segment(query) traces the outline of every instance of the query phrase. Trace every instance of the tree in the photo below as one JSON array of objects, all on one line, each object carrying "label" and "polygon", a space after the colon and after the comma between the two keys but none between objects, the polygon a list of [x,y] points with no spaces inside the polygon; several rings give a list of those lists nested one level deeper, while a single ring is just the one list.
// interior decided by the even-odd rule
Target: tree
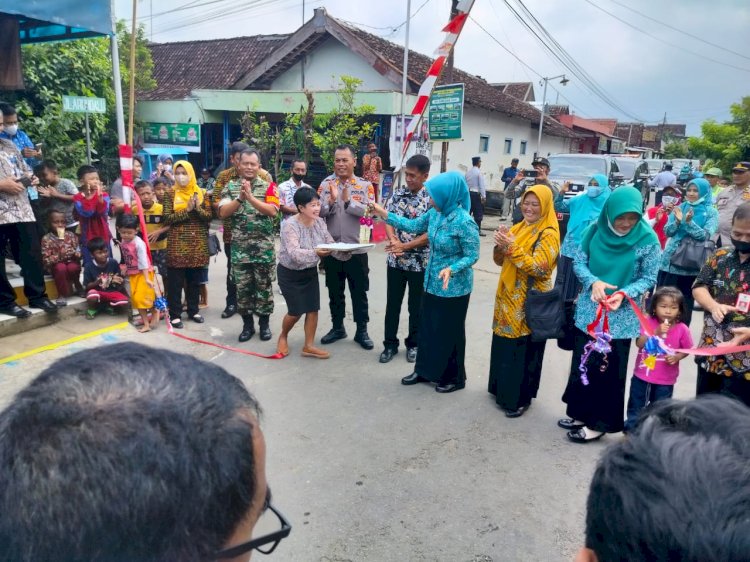
[{"label": "tree", "polygon": [[665,145],[664,152],[664,158],[668,159],[679,158],[687,158],[689,155],[689,149],[687,140],[681,139],[668,139]]},{"label": "tree", "polygon": [[315,115],[315,102],[313,93],[305,89],[306,105],[301,107],[297,113],[287,114],[281,123],[270,124],[266,117],[250,110],[243,115],[241,122],[243,140],[260,153],[263,165],[273,170],[273,174],[277,181],[283,181],[289,177],[289,171],[284,165],[285,155],[300,156],[309,164],[314,156],[320,156],[329,171],[333,169],[334,148],[341,144],[350,144],[356,147],[361,142],[370,139],[377,125],[367,121],[367,117],[372,114],[375,108],[369,105],[356,106],[355,100],[356,91],[362,81],[356,78],[342,76],[341,88],[338,93],[338,105],[327,114]]},{"label": "tree", "polygon": [[355,94],[363,80],[348,76],[341,76],[341,87],[338,93],[338,107],[333,109],[329,113],[316,116],[312,136],[313,146],[318,150],[327,170],[333,170],[334,152],[335,147],[342,144],[349,144],[356,147],[361,141],[370,139],[376,127],[374,123],[366,121],[366,117],[374,112],[374,106],[368,105],[355,106]]},{"label": "tree", "polygon": [[750,159],[750,96],[743,97],[741,101],[730,106],[732,120],[724,123],[718,123],[713,120],[704,121],[701,126],[701,137],[689,137],[688,144],[691,154],[703,160],[709,160],[723,170],[729,170],[737,161]]},{"label": "tree", "polygon": [[[62,112],[62,95],[92,96],[105,98],[107,105],[107,114],[90,114],[92,151],[105,178],[112,179],[120,172],[117,148],[115,105],[109,38],[93,38],[59,42],[25,45],[22,51],[24,81],[27,89],[4,96],[4,100],[15,105],[23,122],[22,126],[35,142],[44,142],[44,158],[56,160],[64,177],[75,177],[75,170],[86,161],[84,114]],[[136,36],[137,46],[137,86],[143,91],[156,87],[153,77],[153,64],[142,27]],[[129,37],[122,22],[117,23],[121,59],[120,64],[124,93],[128,90]]]}]

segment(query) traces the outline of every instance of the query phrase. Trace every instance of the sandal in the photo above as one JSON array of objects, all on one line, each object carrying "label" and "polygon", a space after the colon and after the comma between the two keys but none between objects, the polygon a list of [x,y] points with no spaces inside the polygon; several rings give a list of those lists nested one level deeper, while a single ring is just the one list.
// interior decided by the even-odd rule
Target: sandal
[{"label": "sandal", "polygon": [[[602,438],[606,434],[603,432],[598,432],[593,430],[589,430],[585,426],[574,430],[568,431],[567,436],[569,440],[575,443],[587,443],[591,442],[596,441]],[[589,431],[591,434],[590,436]]]}]

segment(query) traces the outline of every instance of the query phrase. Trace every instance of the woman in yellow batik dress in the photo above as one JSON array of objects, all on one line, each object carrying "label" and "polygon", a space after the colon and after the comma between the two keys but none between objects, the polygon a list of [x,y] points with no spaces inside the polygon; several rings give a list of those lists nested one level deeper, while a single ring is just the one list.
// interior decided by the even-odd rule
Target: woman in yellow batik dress
[{"label": "woman in yellow batik dress", "polygon": [[493,336],[488,391],[496,397],[496,402],[510,418],[520,417],[527,410],[538,391],[546,341],[536,342],[531,340],[525,314],[527,291],[531,282],[534,289],[545,291],[552,289],[552,274],[555,267],[560,247],[559,227],[554,209],[552,193],[546,185],[536,185],[525,191],[521,204],[521,208],[524,220],[509,229],[502,224],[495,233],[494,262],[502,267],[496,295],[493,325]]}]

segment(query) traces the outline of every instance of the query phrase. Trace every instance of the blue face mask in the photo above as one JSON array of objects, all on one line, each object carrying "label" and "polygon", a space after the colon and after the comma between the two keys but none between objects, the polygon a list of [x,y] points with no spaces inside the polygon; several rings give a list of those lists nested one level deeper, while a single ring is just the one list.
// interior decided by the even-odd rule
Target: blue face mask
[{"label": "blue face mask", "polygon": [[594,198],[599,196],[602,192],[602,188],[599,186],[595,186],[589,185],[586,189],[586,193],[589,197]]}]

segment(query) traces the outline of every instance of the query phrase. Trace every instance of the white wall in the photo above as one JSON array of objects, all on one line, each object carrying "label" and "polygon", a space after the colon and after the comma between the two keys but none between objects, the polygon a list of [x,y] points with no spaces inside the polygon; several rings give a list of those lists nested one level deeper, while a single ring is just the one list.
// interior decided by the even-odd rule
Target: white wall
[{"label": "white wall", "polygon": [[[532,128],[530,122],[468,106],[465,106],[463,118],[463,140],[449,142],[447,170],[465,170],[471,166],[471,157],[480,156],[482,160],[482,171],[488,186],[497,186],[504,168],[509,166],[512,158],[519,158],[519,167],[529,167],[536,149],[538,129]],[[540,153],[544,155],[564,152],[568,152],[568,139],[543,134]],[[489,147],[487,153],[480,152],[480,135],[489,135]],[[437,144],[433,154],[433,163],[440,164],[440,150]],[[506,138],[511,139],[511,152],[507,155],[504,150],[504,142]],[[520,153],[522,140],[527,142],[525,155]]]},{"label": "white wall", "polygon": [[[305,61],[305,87],[311,90],[333,90],[338,89],[341,75],[354,76],[364,81],[358,88],[363,91],[372,90],[401,90],[395,84],[377,72],[360,56],[347,48],[335,38],[329,37],[326,41],[315,49],[312,53],[307,55]],[[298,62],[272,82],[271,90],[299,90],[301,86],[301,76],[300,63]]]}]

